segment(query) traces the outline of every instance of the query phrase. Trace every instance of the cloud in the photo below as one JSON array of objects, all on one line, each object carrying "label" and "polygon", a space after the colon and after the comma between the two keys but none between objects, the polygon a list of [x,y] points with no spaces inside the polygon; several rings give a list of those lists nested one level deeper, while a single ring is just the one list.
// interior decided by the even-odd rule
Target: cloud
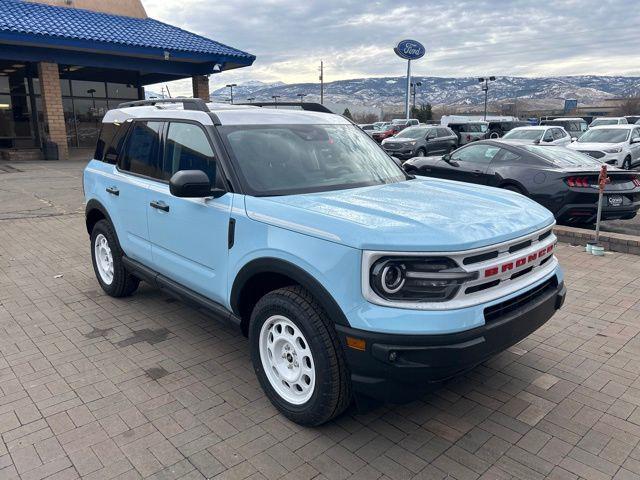
[{"label": "cloud", "polygon": [[[251,80],[295,82],[318,82],[318,62],[325,60],[325,81],[362,77],[403,75],[406,66],[393,52],[393,45],[403,38],[415,38],[427,47],[427,56],[413,65],[415,75],[453,76],[502,75],[532,76],[597,74],[602,75],[640,75],[640,30],[637,25],[637,0],[456,0],[377,0],[366,2],[359,0],[236,0],[229,2],[206,0],[142,0],[150,16],[255,54],[258,58],[252,67],[222,73],[211,77],[212,89],[230,82]],[[188,80],[171,84],[173,94],[191,94],[191,84]]]}]

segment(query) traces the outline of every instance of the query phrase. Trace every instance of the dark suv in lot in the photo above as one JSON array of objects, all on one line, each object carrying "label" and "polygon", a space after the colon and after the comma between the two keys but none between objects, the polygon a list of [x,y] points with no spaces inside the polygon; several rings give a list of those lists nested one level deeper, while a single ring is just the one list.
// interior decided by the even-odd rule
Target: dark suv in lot
[{"label": "dark suv in lot", "polygon": [[445,154],[454,150],[458,145],[458,138],[452,130],[446,127],[436,126],[413,126],[405,129],[394,136],[383,140],[382,145],[383,149],[389,154],[403,160],[414,157],[421,157],[436,154]]},{"label": "dark suv in lot", "polygon": [[501,137],[509,131],[517,127],[530,126],[529,122],[523,121],[490,121],[488,124],[488,138],[495,139]]}]

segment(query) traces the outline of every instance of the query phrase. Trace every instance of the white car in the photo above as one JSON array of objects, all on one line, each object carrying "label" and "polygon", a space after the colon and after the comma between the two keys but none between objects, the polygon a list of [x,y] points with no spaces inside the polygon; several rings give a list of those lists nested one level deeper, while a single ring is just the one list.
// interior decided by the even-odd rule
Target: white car
[{"label": "white car", "polygon": [[561,127],[553,126],[528,126],[526,127],[518,127],[511,130],[504,135],[502,139],[524,144],[555,145],[566,146],[572,142],[570,135]]},{"label": "white car", "polygon": [[636,125],[620,124],[622,125],[600,126],[591,128],[586,132],[575,142],[567,147],[589,155],[605,163],[628,169],[640,163],[640,125]]},{"label": "white car", "polygon": [[593,120],[589,126],[589,128],[598,126],[619,125],[629,124],[625,117],[598,117]]}]

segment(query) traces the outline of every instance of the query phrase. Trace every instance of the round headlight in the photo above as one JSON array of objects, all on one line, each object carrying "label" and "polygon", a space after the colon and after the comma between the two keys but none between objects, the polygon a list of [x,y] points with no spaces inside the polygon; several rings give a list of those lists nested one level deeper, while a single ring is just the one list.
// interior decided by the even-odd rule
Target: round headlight
[{"label": "round headlight", "polygon": [[404,285],[405,281],[404,272],[398,264],[388,264],[383,269],[381,273],[381,286],[384,291],[389,294],[393,294],[399,291]]}]

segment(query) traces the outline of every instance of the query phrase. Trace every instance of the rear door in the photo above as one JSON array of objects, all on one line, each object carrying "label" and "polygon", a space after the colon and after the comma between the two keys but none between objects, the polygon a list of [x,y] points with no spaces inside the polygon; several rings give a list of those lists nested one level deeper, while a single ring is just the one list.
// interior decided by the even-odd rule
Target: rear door
[{"label": "rear door", "polygon": [[[120,224],[119,241],[126,255],[149,266],[152,261],[147,220],[147,197],[149,185],[152,183],[159,166],[160,134],[164,123],[156,121],[134,121],[130,128],[121,153],[118,157],[118,163],[115,174],[107,190],[117,207],[112,216],[117,218]],[[108,151],[105,157],[108,161],[114,152]]]},{"label": "rear door", "polygon": [[[634,128],[631,133],[630,138],[630,147],[632,159],[632,165],[640,162],[640,127],[638,128]],[[634,143],[633,144],[634,140],[639,143]]]}]

